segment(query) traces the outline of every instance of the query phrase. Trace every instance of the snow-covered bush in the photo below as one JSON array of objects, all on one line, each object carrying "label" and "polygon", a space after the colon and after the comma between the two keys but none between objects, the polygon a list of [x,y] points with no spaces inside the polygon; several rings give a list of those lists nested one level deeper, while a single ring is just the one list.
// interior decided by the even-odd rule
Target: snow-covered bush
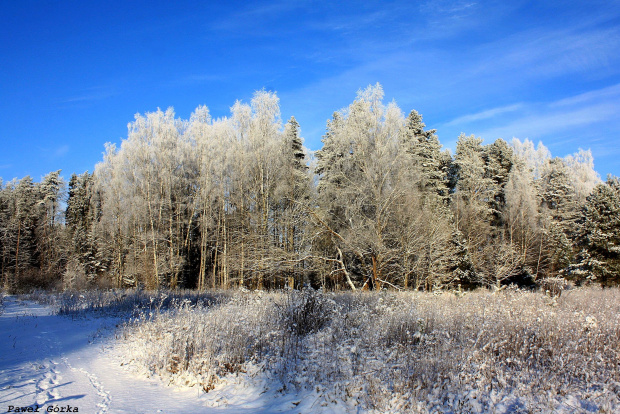
[{"label": "snow-covered bush", "polygon": [[62,282],[63,290],[83,291],[87,289],[89,281],[86,273],[84,265],[75,257],[71,257],[68,262],[65,270],[62,276]]},{"label": "snow-covered bush", "polygon": [[569,286],[568,281],[562,277],[549,277],[541,280],[538,284],[542,292],[552,297],[557,297],[561,296],[562,292],[570,287]]},{"label": "snow-covered bush", "polygon": [[299,336],[303,336],[307,334],[316,332],[326,326],[332,318],[334,310],[334,302],[321,292],[308,287],[300,291],[291,290],[284,296],[285,300],[281,307],[281,321],[289,331]]}]

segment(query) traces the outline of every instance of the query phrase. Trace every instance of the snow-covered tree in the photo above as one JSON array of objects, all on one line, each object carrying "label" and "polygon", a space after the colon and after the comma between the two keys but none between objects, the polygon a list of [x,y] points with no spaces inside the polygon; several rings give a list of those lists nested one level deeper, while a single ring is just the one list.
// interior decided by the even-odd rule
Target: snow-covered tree
[{"label": "snow-covered tree", "polygon": [[[300,252],[304,250],[303,242],[306,214],[311,195],[311,178],[309,173],[299,125],[295,118],[291,117],[285,126],[282,147],[280,175],[279,184],[274,195],[276,200],[280,200],[279,215],[281,239],[281,243],[290,260],[294,260]],[[303,267],[300,262],[299,266],[294,266],[288,273],[293,279],[293,285],[298,286],[303,285]]]},{"label": "snow-covered tree", "polygon": [[442,147],[435,133],[436,129],[424,131],[425,125],[422,120],[422,116],[416,111],[412,110],[407,118],[405,127],[402,134],[402,141],[403,148],[411,157],[415,168],[418,170],[419,176],[418,188],[423,196],[428,197],[438,198],[441,202],[445,203],[449,200],[448,179],[448,171],[451,159],[448,153],[440,151]]},{"label": "snow-covered tree", "polygon": [[2,257],[2,283],[5,289],[19,291],[34,287],[51,287],[57,282],[64,268],[65,260],[62,223],[60,216],[61,209],[60,204],[64,197],[64,187],[59,170],[46,175],[40,183],[35,183],[29,175],[19,180],[15,179],[0,188],[0,253]]},{"label": "snow-covered tree", "polygon": [[512,148],[502,139],[498,139],[491,144],[485,147],[484,155],[485,165],[485,176],[492,182],[492,193],[488,202],[493,218],[492,224],[496,226],[500,226],[503,218],[501,212],[504,207],[506,202],[505,187],[508,182],[510,173],[514,162],[514,156]]},{"label": "snow-covered tree", "polygon": [[70,241],[68,248],[72,255],[71,268],[67,274],[70,280],[65,280],[65,287],[94,282],[98,276],[107,270],[108,258],[100,258],[98,252],[98,242],[95,237],[96,224],[101,217],[101,206],[99,200],[99,195],[95,189],[94,175],[88,172],[79,175],[73,174],[69,182],[67,205],[65,212],[65,221]]},{"label": "snow-covered tree", "polygon": [[523,277],[530,273],[535,279],[539,276],[541,269],[541,253],[544,234],[540,226],[540,218],[539,210],[540,202],[531,171],[528,167],[526,160],[516,156],[510,173],[508,181],[505,187],[505,204],[502,210],[502,217],[506,234],[505,241],[518,252]]},{"label": "snow-covered tree", "polygon": [[104,208],[102,221],[111,223],[103,231],[119,233],[109,238],[118,240],[113,257],[117,257],[116,270],[119,274],[116,283],[122,283],[120,273],[129,276],[126,281],[133,283],[141,282],[152,288],[166,285],[177,286],[184,263],[183,242],[187,239],[189,218],[193,212],[190,198],[193,194],[192,183],[196,175],[192,161],[192,143],[188,141],[183,133],[185,124],[175,116],[171,108],[164,112],[160,110],[144,115],[136,115],[135,121],[128,126],[129,132],[127,140],[123,141],[119,150],[111,147],[103,162],[97,166],[96,174],[103,196]]},{"label": "snow-covered tree", "polygon": [[541,210],[543,227],[547,235],[543,248],[545,252],[546,260],[543,259],[548,275],[555,276],[572,261],[572,240],[575,235],[576,223],[579,213],[580,206],[571,175],[564,160],[557,157],[548,162],[542,177],[538,182],[539,192],[542,201]]},{"label": "snow-covered tree", "polygon": [[[312,214],[319,237],[315,237],[314,251],[331,265],[328,269],[329,276],[342,277],[349,287],[356,288],[365,284],[378,288],[389,285],[430,289],[451,282],[454,277],[450,270],[450,256],[453,251],[451,222],[449,214],[437,214],[443,206],[438,195],[445,195],[445,191],[437,188],[443,180],[441,173],[434,175],[429,164],[436,162],[440,147],[433,134],[425,132],[420,118],[412,113],[407,133],[407,123],[396,104],[383,105],[383,92],[379,84],[359,92],[355,101],[345,110],[336,113],[328,124],[323,147],[317,154],[318,192],[319,210]],[[434,196],[425,197],[423,191]]]},{"label": "snow-covered tree", "polygon": [[577,153],[568,156],[563,159],[566,165],[574,188],[578,203],[583,204],[586,198],[601,181],[601,180],[598,174],[594,169],[594,161],[590,150],[579,149]]},{"label": "snow-covered tree", "polygon": [[538,144],[535,149],[533,142],[527,139],[522,142],[518,138],[513,138],[510,145],[516,158],[523,162],[525,169],[531,173],[533,181],[539,179],[543,174],[547,164],[551,157],[550,151],[540,142]]},{"label": "snow-covered tree", "polygon": [[620,281],[620,194],[617,178],[610,177],[607,183],[598,184],[587,198],[579,219],[579,227],[576,239],[579,250],[575,261],[568,267],[567,276],[581,283],[587,280],[595,280],[604,285],[617,285]]},{"label": "snow-covered tree", "polygon": [[65,192],[65,185],[59,170],[48,174],[35,186],[38,194],[38,208],[39,216],[37,232],[37,250],[39,254],[40,269],[43,276],[53,278],[61,274],[64,269],[66,261],[63,243],[63,239],[61,205]]}]

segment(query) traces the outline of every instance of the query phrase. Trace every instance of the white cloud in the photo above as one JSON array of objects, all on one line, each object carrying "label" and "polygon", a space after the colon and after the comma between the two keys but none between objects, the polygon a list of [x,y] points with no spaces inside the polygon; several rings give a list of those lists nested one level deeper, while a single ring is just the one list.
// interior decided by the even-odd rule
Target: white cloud
[{"label": "white cloud", "polygon": [[619,72],[618,63],[620,63],[620,27],[603,28],[587,26],[578,28],[549,30],[535,29],[519,32],[513,35],[478,47],[472,52],[473,60],[469,68],[470,76],[478,78],[488,76],[510,79],[514,82],[525,83],[545,78],[579,73],[585,74],[590,78]]},{"label": "white cloud", "polygon": [[118,94],[115,88],[108,86],[98,86],[84,89],[74,96],[65,99],[60,102],[63,103],[80,103],[87,102],[96,101],[108,98],[114,96]]},{"label": "white cloud", "polygon": [[[614,131],[620,131],[620,120],[617,116],[620,112],[620,85],[614,85],[604,88],[590,91],[573,96],[546,103],[523,103],[510,106],[504,108],[516,107],[514,112],[504,111],[500,108],[480,113],[505,114],[499,119],[485,118],[479,117],[474,120],[486,122],[478,122],[473,131],[478,135],[488,140],[493,140],[500,137],[505,139],[514,137],[536,139],[546,138],[547,142],[570,135],[572,140],[579,140],[581,145],[608,143],[613,139]],[[588,134],[588,127],[598,125],[598,135]],[[603,136],[600,131],[608,131],[609,136]],[[459,119],[468,120],[468,116],[464,116]],[[458,118],[449,124],[456,124]]]},{"label": "white cloud", "polygon": [[524,103],[517,103],[511,105],[494,108],[471,114],[461,116],[446,123],[443,125],[457,125],[457,126],[473,122],[487,119],[494,118],[499,115],[511,112],[517,111],[524,108]]},{"label": "white cloud", "polygon": [[550,107],[561,107],[587,103],[588,102],[599,102],[602,100],[610,100],[608,99],[620,100],[620,84],[616,84],[611,86],[586,92],[569,98],[559,100],[550,104]]},{"label": "white cloud", "polygon": [[[497,138],[503,138],[505,139],[515,137],[537,139],[572,129],[615,119],[620,110],[620,105],[612,103],[602,103],[587,106],[582,108],[574,108],[564,111],[552,111],[544,110],[539,114],[522,117],[514,119],[500,126],[493,127],[476,131],[475,133],[486,139],[493,140]],[[574,139],[581,139],[577,131],[574,135]]]}]

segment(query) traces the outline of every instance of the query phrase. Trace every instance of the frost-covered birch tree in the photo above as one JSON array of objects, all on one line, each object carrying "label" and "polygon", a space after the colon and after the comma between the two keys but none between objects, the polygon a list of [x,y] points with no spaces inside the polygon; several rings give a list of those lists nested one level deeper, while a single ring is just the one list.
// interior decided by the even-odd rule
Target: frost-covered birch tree
[{"label": "frost-covered birch tree", "polygon": [[355,101],[346,109],[335,114],[328,124],[323,149],[317,153],[318,193],[319,210],[311,214],[315,227],[315,253],[329,264],[326,269],[329,276],[353,289],[365,286],[380,288],[388,286],[426,288],[445,283],[450,274],[447,270],[450,251],[451,230],[447,216],[430,213],[437,204],[425,204],[424,190],[438,197],[444,194],[441,172],[431,174],[430,162],[437,162],[432,153],[419,147],[429,144],[437,153],[439,149],[431,131],[424,131],[419,115],[407,125],[400,109],[393,103],[386,105],[382,103],[383,91],[379,84],[359,92]]}]

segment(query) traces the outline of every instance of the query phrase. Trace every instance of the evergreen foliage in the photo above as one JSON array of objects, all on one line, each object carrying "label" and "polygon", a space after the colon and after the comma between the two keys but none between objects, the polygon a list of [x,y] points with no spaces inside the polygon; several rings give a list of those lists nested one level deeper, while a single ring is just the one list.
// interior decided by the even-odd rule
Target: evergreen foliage
[{"label": "evergreen foliage", "polygon": [[418,186],[420,193],[427,197],[437,197],[443,202],[447,202],[449,197],[448,184],[448,171],[451,164],[446,162],[446,154],[441,151],[441,145],[435,133],[436,129],[424,131],[425,125],[422,121],[422,117],[417,111],[412,110],[407,118],[403,136],[403,146],[405,150],[410,156],[415,167],[419,172],[420,176]]},{"label": "evergreen foliage", "polygon": [[617,178],[610,177],[607,183],[602,183],[596,186],[583,207],[579,220],[579,228],[576,240],[577,247],[583,249],[577,254],[576,261],[569,266],[567,274],[579,283],[590,280],[595,280],[605,286],[616,285],[620,282],[620,194]]}]

